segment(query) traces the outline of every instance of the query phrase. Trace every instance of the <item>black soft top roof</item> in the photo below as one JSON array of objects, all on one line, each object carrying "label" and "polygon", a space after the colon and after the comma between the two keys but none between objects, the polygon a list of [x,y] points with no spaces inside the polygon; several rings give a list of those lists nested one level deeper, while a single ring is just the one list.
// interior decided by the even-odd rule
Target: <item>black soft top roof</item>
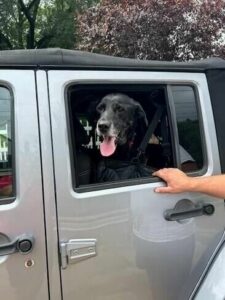
[{"label": "black soft top roof", "polygon": [[225,69],[225,60],[218,58],[212,58],[198,61],[184,62],[147,61],[114,57],[72,50],[57,49],[46,49],[24,50],[12,50],[0,51],[0,68],[19,68],[62,69],[86,69],[127,70],[131,69],[136,70],[157,70],[180,71],[205,72],[206,70]]}]

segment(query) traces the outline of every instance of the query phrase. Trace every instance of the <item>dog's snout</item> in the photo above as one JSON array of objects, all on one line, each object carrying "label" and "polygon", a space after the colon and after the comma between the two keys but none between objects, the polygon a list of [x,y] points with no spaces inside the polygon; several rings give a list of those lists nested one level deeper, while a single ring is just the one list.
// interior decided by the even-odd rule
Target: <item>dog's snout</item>
[{"label": "dog's snout", "polygon": [[101,133],[107,133],[107,131],[108,131],[110,127],[110,123],[108,122],[101,122],[98,124],[98,128]]}]

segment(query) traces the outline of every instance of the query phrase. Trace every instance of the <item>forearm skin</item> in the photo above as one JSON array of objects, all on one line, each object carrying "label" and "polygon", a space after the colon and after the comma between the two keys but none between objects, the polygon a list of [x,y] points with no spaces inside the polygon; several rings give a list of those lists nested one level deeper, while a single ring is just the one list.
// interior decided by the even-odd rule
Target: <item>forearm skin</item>
[{"label": "forearm skin", "polygon": [[190,178],[190,180],[188,184],[187,190],[194,192],[206,193],[207,194],[216,197],[225,199],[225,175],[214,175],[216,176],[204,177],[194,177]]}]

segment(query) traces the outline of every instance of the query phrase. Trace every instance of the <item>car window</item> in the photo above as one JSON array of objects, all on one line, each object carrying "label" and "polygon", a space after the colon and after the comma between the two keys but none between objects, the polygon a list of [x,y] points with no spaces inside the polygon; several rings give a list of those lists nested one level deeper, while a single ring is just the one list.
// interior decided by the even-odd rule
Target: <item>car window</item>
[{"label": "car window", "polygon": [[[172,117],[167,100],[167,86],[146,84],[141,85],[95,84],[89,85],[73,85],[68,90],[68,111],[71,142],[71,165],[75,189],[85,186],[97,185],[104,189],[103,184],[120,186],[148,182],[156,179],[151,176],[153,171],[165,167],[177,167],[177,156],[175,158],[174,143],[179,143],[179,155],[182,170],[189,172],[203,169],[203,153],[196,97],[192,86],[171,86],[173,98],[179,141],[175,141]],[[152,133],[146,139],[146,133],[151,126]]]},{"label": "car window", "polygon": [[[91,84],[89,85],[77,85],[71,86],[68,90],[68,107],[69,125],[71,136],[71,153],[72,161],[71,165],[75,188],[93,185],[100,185],[104,188],[103,184],[107,184],[108,188],[110,183],[121,185],[143,183],[140,179],[150,180],[153,171],[162,167],[170,167],[174,165],[173,159],[167,108],[166,101],[166,86],[145,84],[141,85],[129,84],[125,85],[113,84]],[[149,126],[152,130],[149,136],[145,136]]]},{"label": "car window", "polygon": [[13,179],[12,160],[13,160],[12,153],[13,155],[12,146],[12,138],[13,140],[12,131],[12,98],[10,93],[8,89],[0,86],[0,200],[6,198],[13,196]]},{"label": "car window", "polygon": [[203,168],[203,154],[202,139],[201,135],[199,115],[197,105],[197,101],[195,93],[193,87],[180,85],[178,86],[171,86],[176,114],[177,125],[179,138],[179,146],[181,167],[183,171],[195,171],[199,170]]}]

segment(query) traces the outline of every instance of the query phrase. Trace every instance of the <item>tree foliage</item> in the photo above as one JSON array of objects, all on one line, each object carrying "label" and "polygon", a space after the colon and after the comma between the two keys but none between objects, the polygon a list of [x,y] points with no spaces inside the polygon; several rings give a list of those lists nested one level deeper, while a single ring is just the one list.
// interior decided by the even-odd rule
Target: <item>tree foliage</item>
[{"label": "tree foliage", "polygon": [[102,0],[101,3],[79,15],[79,31],[80,39],[77,45],[79,49],[119,56],[132,57],[143,59],[182,60],[187,60],[207,57],[213,55],[224,55],[224,44],[225,0],[219,0],[136,0]]},{"label": "tree foliage", "polygon": [[[26,38],[27,48],[31,48],[34,43],[34,35],[33,31],[35,30],[35,24],[37,15],[37,11],[41,0],[34,0],[29,2],[25,4],[22,0],[14,0],[10,1],[2,0],[0,2],[0,45],[1,49],[13,49],[15,44],[17,48],[23,48],[24,43]],[[24,36],[24,31],[26,33]]]},{"label": "tree foliage", "polygon": [[75,32],[76,26],[75,13],[81,13],[98,0],[18,0],[0,0],[0,49],[42,48],[49,47],[53,47],[74,48],[74,45],[76,36]]}]

